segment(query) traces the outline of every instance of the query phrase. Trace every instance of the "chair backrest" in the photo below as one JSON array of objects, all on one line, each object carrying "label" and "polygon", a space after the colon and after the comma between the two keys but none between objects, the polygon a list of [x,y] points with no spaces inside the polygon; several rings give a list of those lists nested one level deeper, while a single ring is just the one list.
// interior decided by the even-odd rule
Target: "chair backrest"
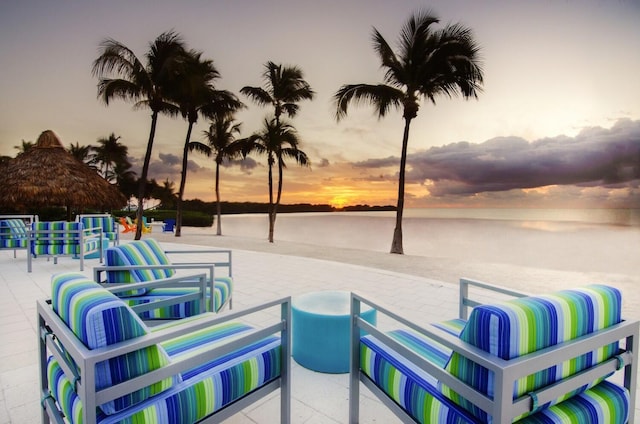
[{"label": "chair backrest", "polygon": [[[90,350],[99,349],[148,334],[148,329],[132,310],[120,299],[80,273],[66,273],[52,276],[52,308],[79,340]],[[162,347],[157,344],[98,363],[95,368],[96,376],[96,390],[113,386],[169,364],[170,360]],[[134,392],[98,406],[107,415],[116,413],[167,389],[179,381],[179,377],[174,378],[170,377]]]},{"label": "chair backrest", "polygon": [[0,220],[0,235],[2,238],[13,239],[26,239],[28,236],[28,227],[22,219],[15,218],[11,219],[4,219]]},{"label": "chair backrest", "polygon": [[[593,285],[584,288],[567,290],[544,296],[520,298],[493,305],[482,305],[474,308],[459,338],[484,351],[506,360],[512,359],[604,329],[621,321],[621,294],[616,288],[600,285]],[[611,357],[618,351],[618,344],[614,343],[597,350],[520,379],[516,382],[513,392],[514,399],[586,369]],[[492,372],[454,352],[445,368],[450,372],[489,397],[494,397],[494,377]],[[469,411],[483,422],[491,422],[491,417],[443,384],[440,389],[445,395]],[[557,403],[578,393],[574,392],[565,395],[552,403]],[[582,388],[580,392],[600,382],[596,381]]]},{"label": "chair backrest", "polygon": [[163,225],[163,231],[166,232],[170,232],[174,230],[175,223],[176,223],[175,219],[165,219]]},{"label": "chair backrest", "polygon": [[[171,265],[170,260],[156,241],[149,238],[150,239],[138,240],[108,248],[105,252],[105,263],[106,267],[113,266],[157,265]],[[164,268],[162,269],[146,269],[115,271],[107,271],[106,276],[106,283],[122,283],[145,282],[164,278],[168,278],[175,275],[175,269],[171,268]]]},{"label": "chair backrest", "polygon": [[77,245],[80,243],[81,231],[83,227],[82,223],[77,222],[57,221],[40,221],[32,223],[33,236],[35,245]]},{"label": "chair backrest", "polygon": [[112,241],[118,239],[118,233],[116,225],[115,227],[115,222],[112,216],[108,214],[97,214],[93,215],[79,215],[77,219],[80,222],[82,222],[84,228],[89,229],[99,227],[101,227],[102,231],[104,235],[107,239]]}]

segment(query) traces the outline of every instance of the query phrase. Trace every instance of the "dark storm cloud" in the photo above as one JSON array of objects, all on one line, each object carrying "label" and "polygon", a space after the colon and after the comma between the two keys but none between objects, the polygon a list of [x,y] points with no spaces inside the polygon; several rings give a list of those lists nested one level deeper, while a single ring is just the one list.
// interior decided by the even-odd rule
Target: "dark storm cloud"
[{"label": "dark storm cloud", "polygon": [[[148,178],[160,181],[167,179],[174,181],[179,181],[180,177],[182,160],[179,156],[172,154],[167,154],[159,153],[159,160],[151,160],[149,166]],[[196,173],[207,170],[207,168],[201,166],[192,160],[188,160],[187,165],[188,173]],[[137,175],[141,176],[142,161],[138,159],[134,159],[132,162],[132,168]]]},{"label": "dark storm cloud", "polygon": [[257,161],[250,157],[245,158],[237,160],[225,160],[222,164],[223,167],[228,168],[239,166],[241,170],[245,173],[249,174],[252,170],[259,166]]},{"label": "dark storm cloud", "polygon": [[[609,186],[614,187],[632,186],[640,180],[640,121],[620,120],[611,129],[597,128],[586,129],[574,137],[562,136],[542,139],[530,142],[518,137],[501,137],[492,139],[480,144],[459,142],[408,155],[407,182],[423,183],[429,180],[434,184],[428,188],[432,195],[468,194],[557,185]],[[398,166],[398,159],[393,157],[362,162],[356,166],[370,168],[375,167]]]}]

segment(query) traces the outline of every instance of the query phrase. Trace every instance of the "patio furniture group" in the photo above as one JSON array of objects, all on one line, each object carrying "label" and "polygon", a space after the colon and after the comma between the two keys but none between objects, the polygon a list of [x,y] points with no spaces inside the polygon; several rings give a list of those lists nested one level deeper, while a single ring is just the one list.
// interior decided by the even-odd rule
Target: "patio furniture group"
[{"label": "patio furniture group", "polygon": [[[404,422],[435,423],[634,423],[637,374],[639,322],[622,319],[622,295],[617,289],[603,285],[594,285],[532,297],[468,279],[460,279],[460,317],[425,327],[402,317],[383,304],[356,293],[327,291],[276,300],[244,310],[219,312],[231,300],[231,251],[225,259],[180,269],[152,238],[109,247],[105,267],[97,267],[93,280],[75,272],[52,276],[51,300],[37,302],[43,422],[94,423],[158,421],[177,423],[220,422],[276,389],[280,388],[280,422],[290,423],[291,342],[294,358],[304,366],[324,372],[343,372],[343,364],[349,364],[349,423],[359,423],[360,385],[364,385]],[[216,268],[229,268],[227,277],[213,274]],[[473,299],[480,291],[486,291],[483,303]]]}]

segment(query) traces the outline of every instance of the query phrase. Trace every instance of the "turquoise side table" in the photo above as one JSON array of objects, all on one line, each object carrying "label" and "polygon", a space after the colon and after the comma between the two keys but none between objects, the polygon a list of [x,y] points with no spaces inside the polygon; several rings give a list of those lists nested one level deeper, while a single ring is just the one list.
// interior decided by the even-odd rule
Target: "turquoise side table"
[{"label": "turquoise side table", "polygon": [[[321,291],[308,293],[294,298],[292,302],[292,353],[294,360],[302,366],[312,370],[327,373],[349,373],[350,349],[350,292],[344,291]],[[371,324],[376,325],[376,310],[363,306],[361,313],[362,318]]]}]

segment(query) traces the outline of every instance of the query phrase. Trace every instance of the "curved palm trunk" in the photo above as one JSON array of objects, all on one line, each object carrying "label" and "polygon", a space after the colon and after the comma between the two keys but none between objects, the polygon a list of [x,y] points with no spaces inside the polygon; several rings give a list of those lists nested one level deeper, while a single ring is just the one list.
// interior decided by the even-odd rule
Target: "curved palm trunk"
[{"label": "curved palm trunk", "polygon": [[181,237],[182,215],[182,201],[184,193],[186,182],[187,168],[188,162],[188,150],[190,137],[192,130],[193,124],[190,120],[184,146],[183,151],[182,167],[181,178],[178,197],[177,202],[176,220],[176,224],[175,237]]},{"label": "curved palm trunk", "polygon": [[215,186],[217,214],[217,228],[216,235],[220,236],[221,234],[222,236],[221,225],[221,205],[220,201],[219,182],[219,169],[220,165],[216,161],[216,173]]},{"label": "curved palm trunk", "polygon": [[138,207],[136,215],[137,219],[136,233],[134,239],[136,240],[140,240],[142,234],[143,220],[143,204],[148,172],[152,150],[156,130],[158,115],[158,111],[152,111],[152,120],[148,143],[142,168],[138,192]]},{"label": "curved palm trunk", "polygon": [[275,210],[273,200],[273,171],[272,173],[273,161],[271,156],[269,159],[268,183],[269,185],[269,209],[268,207],[269,226],[268,241],[272,244],[274,240],[273,236],[274,234],[275,216]]},{"label": "curved palm trunk", "polygon": [[403,244],[402,221],[404,202],[405,180],[405,170],[406,164],[409,133],[411,118],[405,118],[405,125],[403,137],[401,159],[399,173],[398,196],[397,202],[396,221],[390,253],[403,254]]}]

